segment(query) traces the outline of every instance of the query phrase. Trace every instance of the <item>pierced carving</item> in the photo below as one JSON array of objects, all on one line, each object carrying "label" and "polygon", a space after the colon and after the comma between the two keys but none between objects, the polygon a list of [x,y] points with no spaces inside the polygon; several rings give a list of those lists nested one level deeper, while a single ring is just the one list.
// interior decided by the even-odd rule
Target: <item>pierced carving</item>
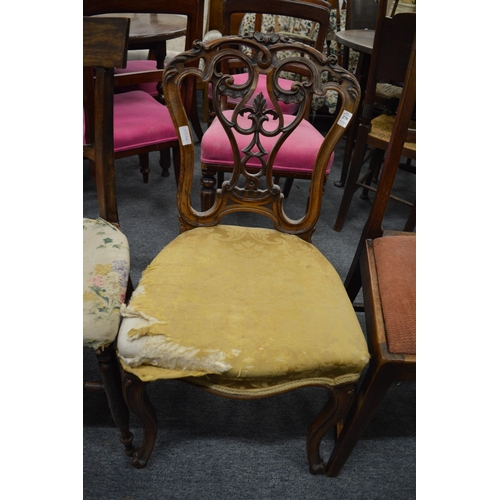
[{"label": "pierced carving", "polygon": [[[182,229],[218,223],[225,215],[235,211],[238,204],[242,210],[258,212],[271,218],[275,227],[310,240],[319,214],[326,172],[334,146],[346,130],[334,122],[335,130],[326,136],[324,146],[319,150],[313,171],[309,176],[311,183],[305,216],[298,220],[291,220],[285,215],[283,205],[284,195],[274,181],[272,168],[280,148],[302,119],[307,119],[312,95],[324,95],[328,90],[339,93],[339,111],[355,112],[360,98],[359,84],[351,74],[339,66],[334,56],[328,58],[313,48],[282,34],[253,32],[240,36],[228,36],[204,43],[198,42],[193,49],[173,59],[165,71],[164,78],[165,87],[173,95],[179,93],[185,76],[195,77],[204,85],[210,86],[216,116],[227,136],[232,153],[219,164],[208,163],[202,166],[201,212],[187,202],[180,206]],[[195,156],[191,150],[195,147],[191,144],[181,147],[183,170],[179,191],[190,196],[193,177],[191,162]],[[182,104],[179,99],[172,99],[167,102],[172,114],[180,119],[175,126],[189,126],[186,114],[182,115],[177,108]],[[280,103],[299,103],[298,111],[293,115],[284,115]],[[288,78],[287,73],[301,75],[288,89],[280,85],[280,78]],[[260,75],[266,78],[266,91],[256,90]],[[234,66],[249,76],[241,80],[235,78]],[[222,182],[221,172],[230,172],[230,177]],[[218,176],[218,188],[214,176],[216,172]]]}]

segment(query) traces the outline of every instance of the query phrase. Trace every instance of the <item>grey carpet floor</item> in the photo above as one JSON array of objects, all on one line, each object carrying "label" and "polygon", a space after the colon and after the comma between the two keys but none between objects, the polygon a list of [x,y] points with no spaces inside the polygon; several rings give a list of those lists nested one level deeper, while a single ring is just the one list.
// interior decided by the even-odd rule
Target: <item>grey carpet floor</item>
[{"label": "grey carpet floor", "polygon": [[[131,467],[129,458],[123,453],[118,434],[111,419],[104,394],[84,391],[83,438],[84,499],[134,500],[151,499],[302,499],[325,498],[348,499],[411,499],[416,497],[416,387],[414,383],[393,384],[338,478],[309,475],[305,450],[305,438],[308,426],[326,400],[326,392],[314,387],[259,401],[234,401],[210,395],[179,381],[159,381],[149,385],[148,391],[158,413],[160,433],[146,469],[137,470]],[[178,228],[174,177],[161,178],[157,154],[152,154],[150,181],[145,185],[139,172],[137,156],[116,161],[116,185],[121,227],[129,239],[131,254],[131,278],[136,286],[141,273],[157,253],[178,234]],[[334,166],[325,190],[322,214],[312,241],[345,278],[372,203],[355,196],[344,229],[339,233],[332,230],[342,192],[332,184],[338,178],[343,155],[343,140],[336,151]],[[97,217],[95,194],[88,164],[83,162],[83,216]],[[384,224],[385,229],[402,229],[409,212],[408,207],[391,201]],[[296,181],[286,203],[290,214],[300,213],[307,195],[307,181]],[[402,171],[396,180],[395,193],[412,201],[415,197],[415,176]],[[94,352],[84,348],[84,380],[96,380],[98,375]],[[142,435],[137,420],[131,415],[131,427],[138,443]],[[327,457],[333,444],[333,437],[325,438],[323,456]],[[236,217],[231,223],[257,223]],[[199,188],[195,185],[193,197],[197,197]],[[357,315],[364,327],[363,315]]]}]

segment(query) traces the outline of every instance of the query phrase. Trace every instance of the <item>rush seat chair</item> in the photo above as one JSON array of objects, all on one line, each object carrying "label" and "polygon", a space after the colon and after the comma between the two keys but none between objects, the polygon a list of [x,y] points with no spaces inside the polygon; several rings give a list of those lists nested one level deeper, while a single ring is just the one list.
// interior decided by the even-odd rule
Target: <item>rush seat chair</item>
[{"label": "rush seat chair", "polygon": [[[345,222],[355,192],[361,187],[365,188],[363,196],[367,195],[367,189],[373,190],[371,183],[371,178],[378,168],[388,147],[395,120],[395,114],[384,112],[380,114],[375,113],[376,95],[377,84],[382,82],[403,84],[416,31],[416,14],[410,13],[401,13],[391,17],[379,13],[368,77],[363,103],[363,109],[356,135],[354,147],[343,194],[334,226],[335,231],[341,231]],[[409,122],[408,129],[404,131],[405,137],[404,146],[401,153],[405,158],[416,160],[416,122]],[[361,176],[361,170],[368,158],[367,151],[371,154],[370,166],[367,175]],[[408,204],[406,200],[398,200]]]},{"label": "rush seat chair", "polygon": [[[177,198],[181,233],[160,252],[145,271],[129,303],[122,308],[123,319],[117,346],[123,372],[124,393],[129,408],[136,414],[143,429],[143,439],[132,460],[134,467],[146,467],[156,441],[158,422],[154,407],[146,392],[147,384],[165,379],[185,381],[216,395],[244,400],[262,398],[308,386],[324,387],[330,397],[310,427],[305,440],[310,473],[321,474],[326,470],[320,454],[320,444],[326,432],[345,416],[355,394],[355,385],[368,361],[367,345],[356,315],[336,270],[311,242],[321,209],[324,174],[334,149],[359,101],[359,85],[352,75],[313,48],[278,35],[256,33],[248,36],[231,36],[204,43],[173,59],[166,70],[163,83],[172,117],[181,139],[181,171]],[[187,115],[179,91],[182,83],[192,78],[215,88],[216,116],[227,136],[235,161],[230,178],[215,192],[215,201],[206,211],[193,207],[191,194],[195,169],[195,151]],[[282,191],[273,181],[273,164],[286,140],[293,140],[312,95],[332,88],[338,92],[342,110],[319,147],[304,216],[293,219],[287,216]],[[308,77],[290,92],[283,92],[275,80],[280,70],[299,61]],[[226,62],[235,58],[244,64],[252,77],[245,86],[235,85],[231,74],[225,72]],[[292,121],[286,121],[276,101],[300,100],[299,110]],[[237,213],[243,217],[250,214],[262,221],[262,226],[236,225],[226,218]],[[266,75],[267,89],[276,109],[270,110],[261,92],[254,96],[260,74]],[[223,103],[228,96],[242,97],[234,110],[224,109]],[[279,53],[288,50],[300,51],[305,56],[282,60]],[[325,83],[320,76],[324,70],[331,76]],[[198,64],[200,58],[205,62],[202,71]],[[251,164],[251,159],[259,161],[257,168]]]}]

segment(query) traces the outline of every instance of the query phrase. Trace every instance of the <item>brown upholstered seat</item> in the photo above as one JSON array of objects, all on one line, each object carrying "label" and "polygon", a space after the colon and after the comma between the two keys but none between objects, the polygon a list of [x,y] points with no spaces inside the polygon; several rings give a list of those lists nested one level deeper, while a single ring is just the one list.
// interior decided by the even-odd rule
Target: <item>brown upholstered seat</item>
[{"label": "brown upholstered seat", "polygon": [[412,236],[376,238],[373,242],[373,247],[379,283],[379,288],[389,352],[396,354],[416,354],[416,238]]}]

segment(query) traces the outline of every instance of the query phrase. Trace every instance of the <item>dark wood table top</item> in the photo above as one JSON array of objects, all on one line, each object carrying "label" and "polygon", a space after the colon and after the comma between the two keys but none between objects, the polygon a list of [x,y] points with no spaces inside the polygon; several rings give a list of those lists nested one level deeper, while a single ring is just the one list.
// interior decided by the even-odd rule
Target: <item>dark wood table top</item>
[{"label": "dark wood table top", "polygon": [[346,46],[354,50],[371,55],[372,51],[375,31],[366,29],[354,29],[350,30],[344,30],[337,32],[335,36],[337,41],[341,45]]},{"label": "dark wood table top", "polygon": [[185,35],[187,22],[186,16],[169,14],[152,14],[131,13],[127,14],[104,14],[101,16],[114,17],[127,17],[131,19],[129,38],[129,46],[145,43],[156,43],[179,37]]}]

